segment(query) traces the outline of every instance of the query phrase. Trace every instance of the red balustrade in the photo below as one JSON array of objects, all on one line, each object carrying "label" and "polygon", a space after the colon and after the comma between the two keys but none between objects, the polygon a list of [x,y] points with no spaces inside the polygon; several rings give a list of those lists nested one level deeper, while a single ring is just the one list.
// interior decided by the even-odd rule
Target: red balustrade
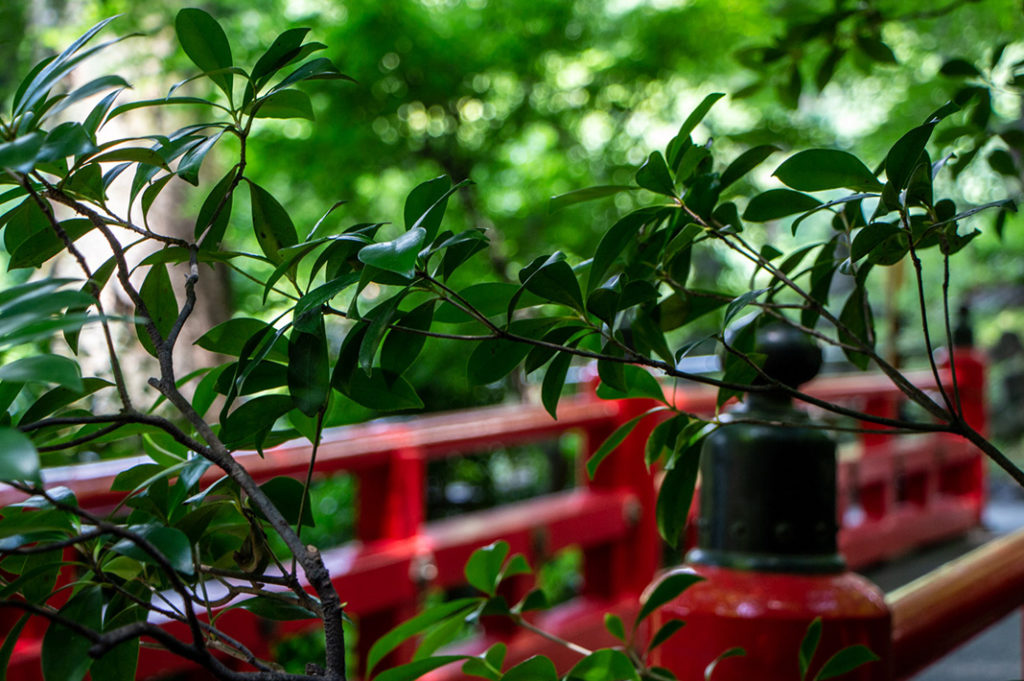
[{"label": "red balustrade", "polygon": [[[346,427],[328,433],[318,453],[317,476],[351,473],[359,480],[357,539],[343,547],[324,549],[323,556],[349,612],[360,622],[359,651],[361,659],[375,638],[416,611],[427,588],[451,588],[462,583],[462,567],[474,549],[502,538],[535,565],[568,546],[580,547],[584,556],[584,585],[578,597],[540,617],[537,625],[591,648],[612,643],[603,627],[603,615],[611,610],[626,618],[636,612],[638,596],[655,574],[662,553],[654,522],[655,484],[643,464],[643,445],[654,419],[643,422],[584,486],[523,502],[433,522],[424,522],[425,466],[430,460],[554,439],[571,430],[584,434],[581,462],[618,426],[649,407],[640,401],[602,401],[588,396],[564,399],[555,422],[537,405],[512,405]],[[860,436],[860,452],[841,455],[839,481],[840,546],[850,565],[862,566],[961,532],[977,524],[984,495],[981,456],[962,440],[942,434],[895,438],[869,433]],[[109,491],[114,475],[133,464],[121,460],[46,470],[46,484],[71,486],[83,506],[100,511],[112,509],[124,495]],[[821,398],[891,414],[897,393],[885,376],[861,375],[817,378],[805,390]],[[259,482],[281,474],[302,478],[309,458],[309,443],[292,442],[267,451],[264,458],[248,452],[236,456]],[[316,623],[270,623],[235,609],[217,622],[259,654],[266,654],[270,641]],[[506,641],[511,661],[539,653],[550,655],[562,666],[571,664],[576,655],[531,633],[493,627],[466,648],[480,650],[491,641]],[[958,384],[972,423],[983,416],[983,365],[957,362]],[[39,632],[21,637],[12,657],[9,678],[38,679]],[[675,391],[678,406],[698,414],[714,412],[715,391],[700,388]],[[144,650],[139,671],[148,674],[182,668],[186,663],[159,651]],[[935,389],[931,373],[910,375],[921,389]],[[0,488],[0,506],[21,498],[14,490]],[[212,470],[203,479],[204,486],[218,477]]]}]

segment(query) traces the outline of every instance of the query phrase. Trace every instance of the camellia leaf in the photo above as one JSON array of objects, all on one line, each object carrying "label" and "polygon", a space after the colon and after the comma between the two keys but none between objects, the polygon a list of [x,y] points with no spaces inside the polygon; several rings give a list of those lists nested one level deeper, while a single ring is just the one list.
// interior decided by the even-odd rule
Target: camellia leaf
[{"label": "camellia leaf", "polygon": [[635,179],[639,186],[653,192],[675,198],[675,190],[673,180],[663,155],[659,152],[653,152],[637,172]]},{"label": "camellia leaf", "polygon": [[266,51],[257,61],[252,70],[251,76],[258,89],[279,70],[290,62],[300,53],[303,40],[310,29],[306,28],[295,28],[284,31],[280,34]]},{"label": "camellia leaf", "polygon": [[553,419],[557,419],[557,407],[573,357],[571,353],[565,352],[560,352],[551,363],[546,371],[542,385],[542,404]]},{"label": "camellia leaf", "polygon": [[[91,640],[54,621],[47,629],[43,638],[41,658],[44,681],[80,681],[85,675],[94,659],[87,654],[92,644]],[[96,632],[100,632],[103,598],[99,585],[87,585],[76,594],[59,610],[59,615]]]},{"label": "camellia leaf", "polygon": [[557,681],[559,677],[552,661],[548,658],[541,655],[536,655],[510,668],[500,677],[500,681]]},{"label": "camellia leaf", "polygon": [[824,681],[838,677],[864,664],[881,659],[864,645],[859,644],[844,648],[828,659],[816,676],[814,677],[815,681]]},{"label": "camellia leaf", "polygon": [[879,191],[883,186],[868,168],[856,156],[844,151],[832,149],[812,149],[799,152],[782,163],[774,173],[784,184],[799,191],[817,191],[840,188],[846,188],[857,191]]},{"label": "camellia leaf", "polygon": [[288,351],[289,358],[287,372],[288,388],[297,409],[308,416],[313,416],[325,407],[330,393],[330,370],[326,337],[322,317],[315,333],[294,329],[289,340]]},{"label": "camellia leaf", "polygon": [[372,681],[412,681],[435,669],[454,662],[466,660],[472,657],[467,655],[445,655],[425,658],[391,668],[374,677]]},{"label": "camellia leaf", "polygon": [[422,613],[402,623],[377,640],[370,649],[367,655],[366,667],[368,675],[374,669],[385,656],[405,641],[444,619],[466,612],[480,603],[480,598],[463,598],[433,606],[427,609]]},{"label": "camellia leaf", "polygon": [[648,647],[648,651],[652,651],[664,643],[685,626],[684,620],[672,619],[664,623],[652,637]]},{"label": "camellia leaf", "polygon": [[615,450],[635,428],[639,422],[656,411],[661,411],[661,408],[654,410],[650,410],[639,415],[631,419],[617,428],[598,448],[585,463],[589,478],[593,478],[598,468],[605,458]]},{"label": "camellia leaf", "polygon": [[897,190],[901,190],[907,187],[915,170],[926,156],[925,148],[935,126],[934,124],[926,124],[912,129],[900,138],[893,146],[888,153],[885,160],[885,169],[887,177]]},{"label": "camellia leaf", "polygon": [[[177,319],[179,312],[176,297],[169,276],[166,265],[161,263],[152,266],[139,290],[139,294],[146,306],[149,321],[153,323],[161,339],[166,340]],[[149,353],[156,356],[156,348],[143,323],[138,324],[138,335],[140,340]],[[144,312],[140,310],[140,315]]]},{"label": "camellia leaf", "polygon": [[633,625],[634,629],[658,608],[679,596],[687,589],[705,579],[688,568],[682,568],[670,572],[660,579],[654,587],[646,596],[637,615]]},{"label": "camellia leaf", "polygon": [[36,158],[44,142],[44,136],[38,132],[34,132],[27,135],[21,136],[9,142],[0,144],[0,167],[22,173],[29,173],[35,166]]},{"label": "camellia leaf", "polygon": [[[446,176],[440,176],[419,185],[409,193],[404,206],[404,219],[407,232],[418,226],[423,228],[426,232],[425,241],[431,241],[436,234],[442,220],[445,209],[446,195],[451,188],[451,180]],[[439,201],[443,202],[434,208]]]},{"label": "camellia leaf", "polygon": [[775,145],[761,145],[745,151],[731,163],[723,172],[719,181],[720,190],[726,188],[755,168],[772,154],[781,150]]},{"label": "camellia leaf", "polygon": [[360,261],[377,268],[397,273],[411,279],[415,273],[415,265],[420,249],[426,238],[426,230],[420,226],[403,234],[399,237],[391,241],[372,244],[361,249],[357,256]]},{"label": "camellia leaf", "polygon": [[281,261],[280,249],[297,244],[298,239],[294,225],[285,208],[268,192],[254,183],[249,182],[253,227],[258,242],[264,254],[275,264]]},{"label": "camellia leaf", "polygon": [[185,8],[177,14],[175,22],[176,33],[182,48],[195,65],[203,71],[210,74],[210,79],[221,88],[230,100],[232,96],[232,74],[226,70],[231,68],[233,63],[230,45],[223,30],[215,19],[203,10],[195,8]]},{"label": "camellia leaf", "polygon": [[822,622],[820,617],[816,617],[809,625],[801,642],[798,654],[798,662],[801,680],[805,679],[812,660],[816,652],[821,636]]},{"label": "camellia leaf", "polygon": [[259,447],[262,440],[258,433],[268,433],[276,420],[292,409],[294,405],[291,397],[287,395],[265,395],[253,399],[240,406],[223,421],[220,436],[225,445],[236,447],[246,444],[255,444]]},{"label": "camellia leaf", "polygon": [[[676,449],[671,458],[672,467],[667,470],[656,504],[656,516],[659,532],[664,540],[672,547],[676,547],[687,522],[698,474],[703,437],[687,436],[685,429],[677,441]],[[701,425],[699,421],[688,424],[686,431]]]},{"label": "camellia leaf", "polygon": [[630,659],[623,651],[614,649],[601,649],[585,657],[569,671],[567,678],[576,681],[638,681],[639,677]]},{"label": "camellia leaf", "polygon": [[78,365],[71,359],[61,356],[49,354],[43,354],[26,357],[0,366],[0,381],[8,381],[22,383],[30,382],[45,383],[55,383],[76,391],[81,391],[83,386]]},{"label": "camellia leaf", "polygon": [[744,649],[739,647],[735,647],[727,650],[717,656],[705,669],[704,677],[705,681],[713,681],[713,675],[718,666],[723,660],[735,657],[740,657],[745,656],[746,653]]},{"label": "camellia leaf", "polygon": [[231,214],[233,195],[229,195],[228,191],[233,185],[238,168],[232,168],[214,187],[206,197],[197,215],[194,231],[195,239],[202,237],[201,247],[206,248],[216,247],[223,237]]},{"label": "camellia leaf", "polygon": [[467,581],[470,585],[489,596],[494,596],[501,574],[501,570],[509,551],[508,543],[501,540],[475,550],[466,564],[464,570]]},{"label": "camellia leaf", "polygon": [[310,98],[306,93],[293,89],[276,91],[258,100],[254,105],[255,118],[280,119],[289,119],[300,118],[310,120],[315,118]]},{"label": "camellia leaf", "polygon": [[0,480],[41,482],[40,471],[40,462],[38,452],[30,439],[18,430],[11,428],[0,427]]},{"label": "camellia leaf", "polygon": [[574,190],[560,195],[552,196],[549,201],[549,211],[554,212],[578,203],[590,201],[615,195],[624,191],[635,191],[636,187],[625,185],[603,185]]},{"label": "camellia leaf", "polygon": [[743,215],[743,219],[754,222],[764,222],[812,210],[820,206],[821,202],[807,194],[786,189],[772,189],[753,197],[748,204]]},{"label": "camellia leaf", "polygon": [[[167,560],[168,564],[177,571],[187,575],[193,575],[194,569],[190,543],[186,535],[174,528],[153,524],[129,526],[129,531],[147,541]],[[155,557],[132,540],[125,538],[110,547],[115,552],[151,565],[161,565]]]},{"label": "camellia leaf", "polygon": [[705,97],[684,122],[677,133],[677,137],[688,137],[696,127],[704,118],[710,110],[713,105],[720,99],[725,96],[724,93],[711,93]]},{"label": "camellia leaf", "polygon": [[[277,476],[259,486],[290,525],[296,525],[299,520],[299,514],[300,504],[302,507],[302,525],[309,527],[314,527],[315,523],[312,512],[309,494],[303,483],[289,476]],[[262,513],[256,508],[256,514],[262,518]]]}]

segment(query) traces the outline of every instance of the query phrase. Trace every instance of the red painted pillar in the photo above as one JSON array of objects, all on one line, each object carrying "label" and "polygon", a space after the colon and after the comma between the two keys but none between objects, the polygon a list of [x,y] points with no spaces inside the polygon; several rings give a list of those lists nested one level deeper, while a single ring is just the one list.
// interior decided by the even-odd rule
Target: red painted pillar
[{"label": "red painted pillar", "polygon": [[[792,681],[799,678],[799,647],[810,624],[819,616],[823,621],[822,637],[806,678],[810,679],[831,655],[852,644],[864,644],[883,659],[842,677],[852,681],[888,681],[891,621],[882,592],[868,581],[848,571],[837,550],[835,443],[791,405],[785,393],[753,392],[722,420],[731,421],[707,437],[702,454],[698,547],[688,553],[685,568],[706,578],[654,613],[652,632],[672,619],[684,619],[687,628],[656,651],[653,663],[671,670],[679,679],[703,679],[707,666],[728,649],[741,647],[746,655],[724,659],[714,670],[713,681]],[[765,373],[793,387],[813,378],[820,367],[820,351],[808,338],[786,326],[770,325],[757,330],[757,352],[766,354]]]}]

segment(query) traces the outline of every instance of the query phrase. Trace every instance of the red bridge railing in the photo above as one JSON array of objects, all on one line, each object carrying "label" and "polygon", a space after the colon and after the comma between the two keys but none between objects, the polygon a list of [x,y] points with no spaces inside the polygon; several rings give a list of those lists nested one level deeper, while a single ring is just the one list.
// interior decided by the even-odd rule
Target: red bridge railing
[{"label": "red bridge railing", "polygon": [[[584,486],[498,508],[427,523],[424,517],[425,470],[430,460],[555,439],[567,432],[582,433],[581,463],[615,428],[647,408],[641,401],[601,401],[587,395],[562,401],[557,422],[536,405],[512,405],[346,427],[329,433],[317,456],[317,476],[351,473],[359,482],[356,541],[322,552],[349,614],[358,620],[360,659],[378,636],[416,611],[427,588],[452,588],[463,583],[462,569],[473,549],[502,538],[535,566],[566,547],[579,547],[584,555],[583,586],[577,598],[547,613],[536,624],[590,648],[613,644],[602,627],[605,612],[619,612],[624,618],[636,611],[638,597],[659,568],[661,549],[654,522],[655,485],[643,464],[643,448],[652,423],[642,423]],[[868,433],[859,437],[859,446],[841,455],[839,482],[840,544],[848,562],[855,567],[887,559],[925,543],[959,534],[978,523],[985,494],[981,455],[960,439],[942,434],[895,438]],[[121,461],[49,469],[44,476],[48,486],[65,485],[75,490],[81,505],[98,510],[111,509],[122,496],[109,490],[114,476],[132,464]],[[821,378],[805,387],[814,395],[871,410],[892,410],[899,396],[884,376],[858,375]],[[267,655],[272,641],[309,627],[313,622],[270,623],[237,608],[218,619],[218,624],[258,655]],[[237,457],[259,482],[280,475],[303,476],[309,457],[309,443],[293,442],[267,451],[264,458],[244,453]],[[526,631],[488,630],[484,638],[509,644],[509,662],[542,652],[562,664],[572,664],[574,654]],[[9,678],[38,679],[41,630],[26,629],[11,658]],[[156,650],[143,650],[139,675],[165,673],[188,664]],[[675,398],[689,411],[710,412],[714,406],[714,391],[698,389],[676,393]],[[921,389],[935,388],[931,374],[911,375]],[[974,395],[968,371],[959,378],[963,397]],[[13,490],[0,488],[0,507],[20,498]]]}]

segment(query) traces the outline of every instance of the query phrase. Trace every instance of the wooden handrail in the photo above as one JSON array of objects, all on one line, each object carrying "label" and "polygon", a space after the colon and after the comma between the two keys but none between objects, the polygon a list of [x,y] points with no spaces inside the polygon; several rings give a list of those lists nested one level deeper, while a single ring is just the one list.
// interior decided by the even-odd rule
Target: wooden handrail
[{"label": "wooden handrail", "polygon": [[893,616],[893,679],[904,679],[938,659],[1014,610],[1024,604],[1024,529],[997,539],[890,593],[886,598]]}]

